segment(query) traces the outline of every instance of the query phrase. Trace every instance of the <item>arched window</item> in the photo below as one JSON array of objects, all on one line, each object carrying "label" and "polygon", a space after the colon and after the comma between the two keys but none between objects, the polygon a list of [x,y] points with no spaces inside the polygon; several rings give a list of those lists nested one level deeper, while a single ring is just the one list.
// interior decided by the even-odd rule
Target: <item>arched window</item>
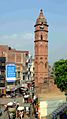
[{"label": "arched window", "polygon": [[35,72],[39,71],[38,70],[38,64],[39,63],[35,62]]},{"label": "arched window", "polygon": [[41,60],[40,63],[38,65],[38,72],[43,72],[44,70],[44,64]]},{"label": "arched window", "polygon": [[43,82],[43,77],[40,77],[38,81],[38,83],[42,84]]},{"label": "arched window", "polygon": [[39,46],[39,55],[44,55],[44,46],[45,45],[41,44]]},{"label": "arched window", "polygon": [[47,68],[47,61],[45,64],[45,68]]},{"label": "arched window", "polygon": [[38,46],[36,44],[35,49],[35,53],[37,56],[38,50]]},{"label": "arched window", "polygon": [[43,40],[43,36],[41,34],[41,40]]}]

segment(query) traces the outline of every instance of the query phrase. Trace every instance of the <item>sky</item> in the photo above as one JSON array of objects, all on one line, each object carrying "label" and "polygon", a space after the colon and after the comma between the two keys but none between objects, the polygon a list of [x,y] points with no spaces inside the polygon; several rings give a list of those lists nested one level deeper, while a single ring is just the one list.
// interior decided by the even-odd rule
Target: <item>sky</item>
[{"label": "sky", "polygon": [[35,36],[34,32],[35,30],[34,26],[36,22],[37,17],[39,16],[40,10],[41,9],[43,9],[44,15],[46,18],[49,26],[48,39],[48,58],[49,64],[53,64],[56,60],[62,59],[66,59],[67,57],[67,0],[0,0],[0,45],[7,45],[12,47],[13,48],[17,50],[29,50],[31,54],[34,58],[34,34]]}]

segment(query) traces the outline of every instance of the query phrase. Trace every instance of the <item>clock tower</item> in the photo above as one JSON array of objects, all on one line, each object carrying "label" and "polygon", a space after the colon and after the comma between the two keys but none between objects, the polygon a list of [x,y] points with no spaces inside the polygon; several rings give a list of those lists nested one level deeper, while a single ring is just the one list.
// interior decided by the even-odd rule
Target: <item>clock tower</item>
[{"label": "clock tower", "polygon": [[48,81],[48,28],[47,21],[43,14],[43,12],[41,9],[40,12],[39,16],[36,21],[36,23],[34,27],[35,27],[35,42],[34,40],[35,46],[35,86],[38,87],[42,84],[43,84]]}]

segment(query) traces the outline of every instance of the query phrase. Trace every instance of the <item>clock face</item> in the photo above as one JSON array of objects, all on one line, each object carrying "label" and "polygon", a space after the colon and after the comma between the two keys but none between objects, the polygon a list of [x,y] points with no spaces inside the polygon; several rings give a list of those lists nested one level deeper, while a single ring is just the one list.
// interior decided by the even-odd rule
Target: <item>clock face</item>
[{"label": "clock face", "polygon": [[44,28],[43,24],[42,26],[41,24],[40,29],[43,30]]}]

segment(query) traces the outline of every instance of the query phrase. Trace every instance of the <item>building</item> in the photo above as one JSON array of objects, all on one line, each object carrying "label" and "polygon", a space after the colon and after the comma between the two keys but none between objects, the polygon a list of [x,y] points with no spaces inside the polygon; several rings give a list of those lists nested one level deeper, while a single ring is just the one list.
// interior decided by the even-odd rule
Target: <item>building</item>
[{"label": "building", "polygon": [[42,83],[43,85],[43,83],[48,81],[48,28],[47,21],[43,14],[43,12],[41,9],[39,16],[36,21],[36,23],[34,27],[35,27],[35,42],[34,40],[35,46],[35,83],[36,87],[40,86]]},{"label": "building", "polygon": [[[38,111],[39,119],[50,119],[49,115],[53,114],[51,113],[54,112],[55,112],[55,107],[57,107],[59,102],[59,105],[61,101],[61,103],[65,102],[65,97],[64,92],[61,92],[54,83],[53,75],[52,74],[52,70],[51,66],[48,65],[48,26],[47,21],[43,14],[43,12],[41,9],[39,16],[36,21],[35,28],[35,40],[34,42],[35,46],[34,50],[35,48],[35,54],[34,69],[34,75],[36,94],[38,96],[39,106]],[[59,116],[58,113],[56,115],[52,115],[55,117]],[[65,115],[66,117],[66,113],[65,111]],[[56,113],[53,113],[54,114]],[[63,118],[63,115],[62,116]]]},{"label": "building", "polygon": [[6,58],[4,57],[0,57],[0,94],[4,94],[3,93],[5,94],[6,93],[5,84],[5,68]]},{"label": "building", "polygon": [[34,80],[34,60],[33,58],[31,64],[30,68],[31,80]]},{"label": "building", "polygon": [[[29,51],[19,51],[7,46],[8,45],[0,45],[0,58],[5,58],[5,77],[6,87],[6,91],[13,91],[11,90],[15,89],[15,87],[19,85],[21,81],[22,79],[23,81],[23,72],[27,72],[28,70],[27,71],[28,67],[28,62],[27,61],[29,58]],[[14,64],[16,66],[15,71],[16,69],[15,73],[16,71],[16,77],[15,80],[16,78],[15,82],[13,79],[13,81],[7,80],[6,73],[7,73],[6,70],[6,66],[13,65]]]}]

